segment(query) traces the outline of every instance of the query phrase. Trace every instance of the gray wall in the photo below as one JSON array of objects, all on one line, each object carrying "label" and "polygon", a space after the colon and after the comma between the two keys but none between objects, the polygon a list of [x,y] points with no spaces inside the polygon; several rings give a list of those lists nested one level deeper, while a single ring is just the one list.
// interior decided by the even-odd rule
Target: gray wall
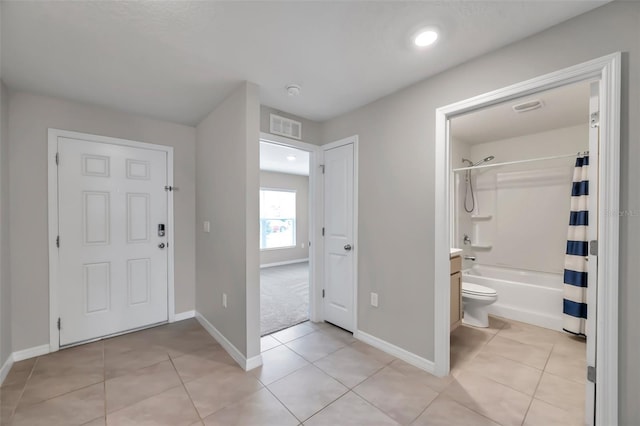
[{"label": "gray wall", "polygon": [[266,133],[270,133],[270,114],[272,113],[280,116],[298,121],[302,123],[302,141],[308,143],[318,145],[321,143],[321,124],[318,122],[299,117],[267,106],[262,105],[260,108],[260,131]]},{"label": "gray wall", "polygon": [[8,116],[8,90],[0,79],[0,368],[12,353],[12,332],[11,328],[12,322],[10,270],[9,217],[9,163]]},{"label": "gray wall", "polygon": [[291,174],[262,171],[260,173],[260,187],[268,189],[287,189],[296,191],[296,247],[264,250],[260,250],[260,265],[275,263],[308,258],[309,254],[308,244],[309,240],[309,176],[304,176]]},{"label": "gray wall", "polygon": [[13,321],[13,350],[15,351],[49,343],[49,332],[47,192],[47,128],[55,128],[171,146],[174,146],[174,184],[180,188],[175,194],[175,308],[178,313],[194,309],[195,285],[195,244],[194,240],[195,222],[195,128],[146,118],[90,105],[24,93],[12,93],[9,102],[10,166],[10,214],[12,218],[10,234],[11,244],[11,270]]},{"label": "gray wall", "polygon": [[[640,370],[637,365],[640,354],[640,332],[635,314],[640,297],[638,254],[640,250],[640,193],[640,170],[636,163],[640,157],[640,79],[640,2],[614,2],[519,42],[450,70],[326,123],[323,127],[323,144],[354,134],[360,135],[359,171],[359,303],[358,326],[362,330],[429,359],[434,357],[434,248],[434,167],[435,109],[442,106],[617,51],[624,51],[623,62],[621,137],[621,209],[636,212],[632,217],[620,217],[619,381],[620,424],[637,424],[640,419],[640,404],[636,403],[640,390]],[[369,291],[379,292],[380,308],[372,309],[368,302]]]},{"label": "gray wall", "polygon": [[[259,217],[258,210],[259,178],[259,87],[245,82],[196,127],[196,216],[197,220],[196,251],[196,309],[234,345],[248,359],[259,354]],[[204,221],[210,221],[211,233],[205,233],[201,228]],[[222,293],[227,293],[228,308],[222,308]]]}]

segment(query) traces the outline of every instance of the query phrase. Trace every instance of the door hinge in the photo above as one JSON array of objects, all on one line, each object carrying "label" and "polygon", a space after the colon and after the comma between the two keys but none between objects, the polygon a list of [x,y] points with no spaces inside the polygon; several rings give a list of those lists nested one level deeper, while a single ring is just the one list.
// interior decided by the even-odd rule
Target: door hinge
[{"label": "door hinge", "polygon": [[587,380],[592,383],[596,383],[596,367],[594,366],[587,366]]},{"label": "door hinge", "polygon": [[59,248],[60,246],[60,238],[58,235],[56,238],[56,247]]},{"label": "door hinge", "polygon": [[322,293],[322,298],[325,298],[325,291],[323,288]]},{"label": "door hinge", "polygon": [[596,240],[591,240],[590,243],[590,254],[596,256],[598,256],[598,241]]},{"label": "door hinge", "polygon": [[599,127],[599,112],[594,112],[590,114],[590,126],[591,128],[595,128]]},{"label": "door hinge", "polygon": [[57,321],[57,326],[58,330],[61,330],[61,318],[59,317]]},{"label": "door hinge", "polygon": [[59,153],[57,152],[56,151],[55,160],[56,165],[59,165]]},{"label": "door hinge", "polygon": [[319,166],[321,169],[322,174],[325,174],[325,166],[326,165],[322,164]]},{"label": "door hinge", "polygon": [[322,231],[322,236],[326,235],[325,234],[325,229],[323,226]]}]

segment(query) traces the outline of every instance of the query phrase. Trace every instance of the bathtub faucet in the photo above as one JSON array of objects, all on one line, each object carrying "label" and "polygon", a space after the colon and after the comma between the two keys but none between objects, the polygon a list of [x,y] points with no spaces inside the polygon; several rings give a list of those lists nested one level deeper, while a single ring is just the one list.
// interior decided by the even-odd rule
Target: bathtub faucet
[{"label": "bathtub faucet", "polygon": [[474,256],[465,256],[463,257],[466,261],[467,260],[475,261],[476,259],[476,257]]}]

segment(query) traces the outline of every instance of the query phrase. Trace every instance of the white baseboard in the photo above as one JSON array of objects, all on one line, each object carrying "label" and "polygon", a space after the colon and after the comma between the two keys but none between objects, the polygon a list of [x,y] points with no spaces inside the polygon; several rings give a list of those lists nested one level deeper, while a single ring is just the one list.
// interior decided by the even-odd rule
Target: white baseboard
[{"label": "white baseboard", "polygon": [[287,261],[277,262],[265,264],[260,265],[260,268],[266,268],[270,267],[287,265],[292,264],[307,262],[309,261],[309,258],[306,258],[302,259],[296,259]]},{"label": "white baseboard", "polygon": [[203,327],[229,354],[246,372],[262,365],[262,359],[260,355],[247,359],[224,335],[203,316],[199,312],[195,311],[195,317]]},{"label": "white baseboard", "polygon": [[36,357],[38,356],[45,355],[51,352],[49,343],[42,345],[26,349],[19,351],[13,352],[12,356],[14,362],[22,361],[23,360]]},{"label": "white baseboard", "polygon": [[434,362],[421,357],[415,354],[360,330],[356,330],[354,337],[359,340],[398,358],[406,362],[431,374],[435,374],[435,366]]},{"label": "white baseboard", "polygon": [[179,313],[174,314],[174,322],[180,321],[192,318],[196,317],[195,316],[195,310],[190,310],[192,311],[187,311]]},{"label": "white baseboard", "polygon": [[1,386],[13,365],[14,361],[13,358],[13,354],[10,354],[0,369],[0,384]]},{"label": "white baseboard", "polygon": [[261,355],[259,355],[246,359],[246,364],[245,371],[248,371],[261,366],[262,364],[262,359]]}]

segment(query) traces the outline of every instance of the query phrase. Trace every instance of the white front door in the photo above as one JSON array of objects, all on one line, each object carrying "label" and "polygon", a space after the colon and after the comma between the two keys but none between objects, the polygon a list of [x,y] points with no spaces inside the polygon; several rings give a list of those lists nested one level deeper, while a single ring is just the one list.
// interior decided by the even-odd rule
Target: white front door
[{"label": "white front door", "polygon": [[326,321],[353,332],[355,324],[354,320],[355,284],[354,275],[356,260],[354,238],[354,142],[339,143],[324,147],[324,219],[325,223],[324,266],[324,317]]},{"label": "white front door", "polygon": [[[58,169],[59,282],[60,344],[62,346],[166,321],[168,317],[167,226],[167,195],[164,188],[167,183],[167,153],[150,149],[144,149],[58,137],[59,164]],[[159,227],[164,226],[164,236],[160,236]]]}]

